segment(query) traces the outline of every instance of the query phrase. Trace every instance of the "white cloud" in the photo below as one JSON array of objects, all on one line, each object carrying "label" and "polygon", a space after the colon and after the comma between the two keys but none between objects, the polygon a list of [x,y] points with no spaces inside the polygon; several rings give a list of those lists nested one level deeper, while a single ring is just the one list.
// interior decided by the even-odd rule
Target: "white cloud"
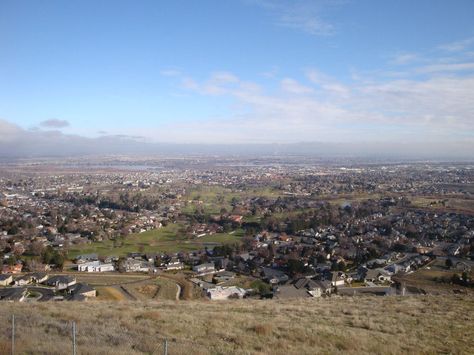
[{"label": "white cloud", "polygon": [[160,74],[164,76],[173,77],[181,75],[181,72],[179,70],[175,69],[165,69],[161,71],[160,70]]},{"label": "white cloud", "polygon": [[410,64],[419,59],[419,55],[414,53],[400,53],[396,55],[395,55],[390,62],[391,64],[400,65],[405,65]]},{"label": "white cloud", "polygon": [[285,78],[281,80],[280,84],[283,91],[293,94],[306,94],[313,93],[314,91],[311,87],[305,86],[299,83],[295,80],[290,78]]},{"label": "white cloud", "polygon": [[320,71],[313,69],[309,69],[306,73],[307,78],[313,83],[318,85],[326,94],[330,94],[335,95],[346,98],[350,93],[350,88],[327,75],[320,72]]},{"label": "white cloud", "polygon": [[214,117],[195,125],[183,124],[176,129],[182,139],[203,141],[244,142],[255,140],[267,142],[283,141],[294,142],[299,140],[314,141],[322,140],[331,141],[375,140],[379,139],[398,140],[408,137],[418,141],[472,139],[474,135],[474,75],[452,76],[437,70],[427,70],[423,77],[413,76],[413,68],[409,68],[406,73],[400,72],[402,79],[391,76],[359,76],[349,83],[343,83],[315,69],[305,71],[306,77],[314,86],[308,86],[292,78],[281,78],[278,87],[262,87],[255,83],[245,81],[231,73],[211,74],[208,79],[201,81],[191,80],[187,88],[201,95],[210,96],[223,96],[234,99],[231,109],[235,113],[225,117]]},{"label": "white cloud", "polygon": [[470,37],[472,38],[468,38],[461,40],[448,43],[438,46],[438,50],[439,49],[449,52],[460,52],[472,47],[474,44],[474,37]]},{"label": "white cloud", "polygon": [[70,125],[68,121],[67,120],[53,119],[50,119],[40,122],[40,126],[46,128],[64,128],[69,126]]},{"label": "white cloud", "polygon": [[444,63],[427,65],[419,68],[418,69],[417,71],[421,73],[447,72],[456,72],[461,71],[474,70],[474,62],[469,62],[471,63]]},{"label": "white cloud", "polygon": [[268,11],[275,19],[276,25],[301,31],[312,35],[325,36],[333,34],[335,31],[334,25],[323,18],[324,11],[327,7],[336,5],[335,2],[330,3],[326,1],[316,0],[309,1],[307,0],[283,1],[264,0],[254,0],[253,3]]},{"label": "white cloud", "polygon": [[0,119],[0,142],[10,142],[15,141],[22,131],[21,128],[5,120]]}]

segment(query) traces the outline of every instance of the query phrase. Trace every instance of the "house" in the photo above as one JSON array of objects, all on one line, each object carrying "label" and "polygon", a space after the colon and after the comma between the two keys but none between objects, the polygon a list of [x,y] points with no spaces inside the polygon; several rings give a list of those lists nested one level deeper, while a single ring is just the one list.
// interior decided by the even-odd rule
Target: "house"
[{"label": "house", "polygon": [[94,253],[90,254],[85,254],[77,256],[75,260],[76,260],[76,263],[82,263],[87,262],[94,261],[98,260],[98,254]]},{"label": "house", "polygon": [[89,262],[85,262],[80,264],[78,264],[78,271],[85,272],[107,272],[114,271],[114,265],[111,263],[103,263],[99,261],[93,261]]},{"label": "house", "polygon": [[41,272],[37,272],[32,274],[31,273],[32,281],[32,282],[37,283],[42,283],[46,281],[48,279],[49,275],[46,273]]},{"label": "house", "polygon": [[2,273],[7,273],[16,274],[21,273],[23,266],[22,264],[18,263],[14,265],[3,265],[2,269]]},{"label": "house", "polygon": [[210,289],[218,287],[215,284],[204,281],[197,278],[191,278],[190,281],[194,284],[206,291]]},{"label": "house", "polygon": [[150,270],[150,266],[148,262],[144,260],[140,260],[128,258],[124,263],[125,271],[128,272],[149,272]]},{"label": "house", "polygon": [[391,281],[391,276],[390,272],[380,268],[376,269],[368,269],[363,267],[361,268],[360,268],[358,272],[359,278],[361,281],[368,282],[373,282],[371,283],[378,282]]},{"label": "house", "polygon": [[327,281],[319,281],[307,278],[301,278],[294,283],[294,287],[297,289],[306,289],[309,294],[313,297],[320,297],[323,295],[327,295],[331,294],[332,289],[331,282]]},{"label": "house", "polygon": [[241,223],[243,219],[243,216],[241,215],[230,215],[229,218],[232,222],[239,223]]},{"label": "house", "polygon": [[235,278],[235,273],[227,271],[222,271],[224,272],[219,272],[219,273],[214,275],[213,281],[218,284],[222,283],[227,282]]},{"label": "house", "polygon": [[332,272],[331,277],[331,284],[333,287],[344,286],[345,280],[343,276],[343,273],[339,272]]},{"label": "house", "polygon": [[455,264],[455,269],[459,271],[465,272],[469,272],[471,271],[471,267],[466,262],[460,261]]},{"label": "house", "polygon": [[51,287],[55,287],[57,291],[61,290],[64,290],[73,285],[76,283],[76,279],[74,277],[70,276],[59,275],[55,275],[50,278],[43,283]]},{"label": "house", "polygon": [[265,267],[263,268],[262,268],[264,280],[272,284],[282,284],[288,281],[289,279],[288,275],[279,270]]},{"label": "house", "polygon": [[27,288],[23,288],[13,287],[15,288],[10,288],[0,289],[0,300],[5,301],[17,301],[21,302],[24,301],[27,292]]},{"label": "house", "polygon": [[214,263],[205,263],[199,265],[193,266],[193,271],[198,274],[200,275],[211,274],[215,273],[216,271]]},{"label": "house", "polygon": [[8,274],[0,274],[0,286],[6,286],[10,285],[13,281],[13,276]]},{"label": "house", "polygon": [[184,264],[177,259],[172,259],[167,263],[165,264],[165,268],[167,271],[172,270],[179,270],[184,269]]},{"label": "house", "polygon": [[233,286],[227,287],[222,287],[218,286],[214,288],[212,288],[207,290],[207,296],[212,300],[225,300],[231,298],[242,298],[246,295],[246,291],[244,289],[237,287]]},{"label": "house", "polygon": [[22,276],[15,278],[14,283],[17,286],[24,286],[30,284],[32,281],[32,277],[29,275],[26,275]]}]

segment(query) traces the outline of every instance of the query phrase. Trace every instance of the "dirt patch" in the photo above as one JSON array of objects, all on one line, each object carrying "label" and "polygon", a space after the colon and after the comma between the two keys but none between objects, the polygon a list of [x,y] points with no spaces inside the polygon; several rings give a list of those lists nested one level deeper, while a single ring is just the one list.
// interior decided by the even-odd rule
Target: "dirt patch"
[{"label": "dirt patch", "polygon": [[160,286],[152,284],[148,284],[146,285],[140,286],[135,290],[141,294],[147,297],[148,298],[155,298],[158,293],[160,288],[158,287]]}]

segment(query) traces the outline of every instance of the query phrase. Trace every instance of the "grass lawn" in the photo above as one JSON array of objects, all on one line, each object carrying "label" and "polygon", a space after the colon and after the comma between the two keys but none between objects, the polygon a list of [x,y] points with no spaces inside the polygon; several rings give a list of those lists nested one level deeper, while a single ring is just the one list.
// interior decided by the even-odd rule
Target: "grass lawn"
[{"label": "grass lawn", "polygon": [[129,253],[142,251],[151,253],[166,252],[170,253],[182,251],[189,251],[203,249],[207,243],[224,244],[230,244],[238,242],[243,235],[243,230],[236,230],[233,234],[227,233],[219,233],[212,235],[207,235],[197,239],[186,239],[185,235],[183,232],[183,226],[179,224],[170,224],[162,228],[128,236],[124,239],[123,244],[114,246],[114,242],[109,240],[101,242],[95,242],[90,244],[78,245],[71,247],[68,254],[70,259],[82,254],[95,253],[101,256],[125,256]]},{"label": "grass lawn", "polygon": [[229,213],[232,209],[231,201],[235,198],[241,200],[254,197],[260,197],[275,198],[282,196],[282,192],[271,187],[250,189],[241,191],[237,191],[220,186],[203,186],[192,190],[186,195],[186,200],[192,200],[193,202],[187,204],[182,210],[183,213],[194,213],[197,208],[197,201],[202,201],[201,205],[205,214],[219,214],[222,208],[225,208]]}]

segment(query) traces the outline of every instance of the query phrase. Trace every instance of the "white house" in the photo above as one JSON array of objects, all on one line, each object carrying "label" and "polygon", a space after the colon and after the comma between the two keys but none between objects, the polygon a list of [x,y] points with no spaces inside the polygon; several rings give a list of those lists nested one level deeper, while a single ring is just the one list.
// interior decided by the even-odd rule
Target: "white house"
[{"label": "white house", "polygon": [[87,262],[80,264],[78,264],[78,271],[85,272],[107,272],[114,271],[114,265],[111,263],[103,263],[99,261],[90,261],[92,262]]},{"label": "white house", "polygon": [[12,275],[7,275],[3,274],[1,275],[0,276],[0,286],[6,286],[10,285],[13,281],[13,279]]},{"label": "white house", "polygon": [[74,277],[70,276],[57,275],[50,278],[46,281],[44,283],[49,286],[54,287],[58,290],[63,290],[75,284],[76,284],[76,280]]},{"label": "white house", "polygon": [[184,264],[178,260],[172,260],[165,265],[166,270],[179,270],[184,269]]},{"label": "white house", "polygon": [[222,287],[218,286],[217,287],[208,289],[207,292],[207,296],[212,300],[225,300],[230,298],[231,297],[239,298],[243,298],[247,292],[243,289],[235,286],[226,287]]},{"label": "white house", "polygon": [[197,273],[198,274],[203,275],[208,274],[212,274],[216,272],[215,265],[212,263],[206,263],[198,265],[197,265],[193,267],[193,271]]},{"label": "white house", "polygon": [[150,271],[150,267],[149,263],[143,260],[139,260],[131,259],[130,258],[125,261],[124,265],[126,272],[148,272]]}]

